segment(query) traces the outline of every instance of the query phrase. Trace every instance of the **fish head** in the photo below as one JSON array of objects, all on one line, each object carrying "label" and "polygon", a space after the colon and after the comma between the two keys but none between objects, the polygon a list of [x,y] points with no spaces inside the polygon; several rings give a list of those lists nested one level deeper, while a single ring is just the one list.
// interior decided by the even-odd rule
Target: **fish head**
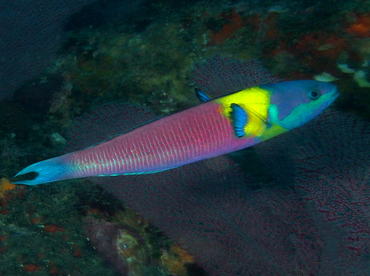
[{"label": "fish head", "polygon": [[300,80],[296,81],[290,81],[264,85],[259,86],[270,92],[271,96],[269,110],[269,119],[270,123],[275,124],[287,130],[293,129],[302,125],[310,121],[324,111],[339,95],[337,88],[334,84],[330,83],[311,80]]}]

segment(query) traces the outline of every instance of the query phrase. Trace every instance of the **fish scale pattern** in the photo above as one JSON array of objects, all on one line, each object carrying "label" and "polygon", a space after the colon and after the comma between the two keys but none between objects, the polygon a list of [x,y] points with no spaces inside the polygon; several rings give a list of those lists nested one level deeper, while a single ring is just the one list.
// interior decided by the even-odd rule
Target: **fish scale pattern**
[{"label": "fish scale pattern", "polygon": [[69,162],[69,167],[72,172],[72,177],[81,177],[95,175],[130,174],[160,171],[180,166],[189,163],[223,154],[255,143],[252,138],[239,139],[235,137],[232,127],[228,119],[219,112],[219,104],[209,101],[201,106],[175,114],[157,121],[153,127],[149,124],[143,127],[135,129],[123,136],[114,138],[108,143],[102,143],[94,147],[68,155],[65,159]]}]

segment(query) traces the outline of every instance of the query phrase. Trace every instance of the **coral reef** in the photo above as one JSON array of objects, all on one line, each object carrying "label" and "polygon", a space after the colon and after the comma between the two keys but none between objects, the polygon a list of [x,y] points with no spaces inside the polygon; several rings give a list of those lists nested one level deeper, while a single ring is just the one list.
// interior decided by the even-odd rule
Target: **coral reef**
[{"label": "coral reef", "polygon": [[38,189],[34,191],[18,186],[12,190],[8,190],[4,197],[0,199],[0,252],[1,258],[0,275],[28,275],[32,273],[36,275],[114,275],[114,271],[104,266],[99,257],[89,249],[83,230],[80,213],[77,208],[78,204],[78,189],[62,185],[54,188]]},{"label": "coral reef", "polygon": [[361,38],[364,37],[370,37],[370,15],[369,13],[365,13],[363,14],[359,14],[346,30],[347,32],[352,34],[356,36]]},{"label": "coral reef", "polygon": [[[15,187],[7,180],[0,180],[0,275],[115,275],[116,271],[103,261],[110,253],[98,245],[104,243],[117,251],[110,261],[132,271],[149,275],[207,275],[195,262],[199,263],[209,274],[218,275],[279,273],[283,275],[367,275],[369,254],[368,183],[366,166],[368,157],[367,124],[349,115],[333,114],[292,133],[276,138],[253,149],[234,154],[230,157],[243,163],[239,165],[221,158],[159,175],[104,179],[99,184],[138,210],[168,234],[179,246],[168,240],[160,231],[130,212],[119,202],[86,180],[34,187]],[[250,70],[261,72],[256,82],[278,80],[260,69],[262,64],[281,79],[312,78],[316,76],[331,76],[338,84],[341,96],[337,101],[336,108],[358,114],[366,119],[370,119],[369,68],[369,1],[303,1],[222,1],[151,1],[126,17],[128,2],[100,1],[96,5],[87,7],[70,19],[62,33],[63,24],[72,13],[90,1],[71,1],[62,9],[54,10],[61,4],[53,1],[42,7],[3,2],[4,43],[0,48],[3,63],[1,100],[18,88],[12,99],[0,101],[0,176],[9,179],[21,167],[59,154],[65,146],[64,137],[69,138],[67,151],[89,146],[158,116],[146,108],[112,102],[123,102],[148,106],[158,114],[167,114],[197,103],[193,90],[194,86],[217,96],[248,84],[239,82],[241,76]],[[73,123],[74,118],[103,103],[111,103],[103,107],[93,109],[91,113]],[[261,63],[237,63],[231,59],[259,59]],[[211,68],[200,63],[216,54]],[[94,239],[99,228],[105,235],[104,240]],[[66,37],[63,47],[57,52],[62,42],[58,36],[63,33]],[[41,75],[37,76],[47,64],[51,65]],[[129,2],[134,6],[143,2],[139,0]],[[86,230],[92,238],[86,242]]]},{"label": "coral reef", "polygon": [[87,236],[92,244],[105,260],[112,264],[115,270],[121,275],[129,276],[152,275],[168,275],[189,276],[187,266],[192,266],[195,262],[192,256],[178,246],[168,242],[152,244],[153,238],[160,239],[154,236],[156,230],[152,229],[148,223],[130,209],[125,208],[124,212],[118,212],[110,218],[114,221],[110,223],[104,215],[99,215],[100,218],[96,218],[99,211],[91,210],[89,215],[84,218],[84,227]]},{"label": "coral reef", "polygon": [[143,268],[141,267],[146,261],[145,248],[142,243],[141,245],[135,236],[126,229],[122,229],[117,225],[113,223],[92,218],[86,218],[84,222],[87,236],[97,249],[103,256],[108,261],[112,263],[116,271],[122,275],[133,276],[143,275]]},{"label": "coral reef", "polygon": [[12,190],[17,186],[13,184],[12,184],[9,180],[5,178],[1,178],[0,181],[0,198],[3,198],[7,192],[8,191]]}]

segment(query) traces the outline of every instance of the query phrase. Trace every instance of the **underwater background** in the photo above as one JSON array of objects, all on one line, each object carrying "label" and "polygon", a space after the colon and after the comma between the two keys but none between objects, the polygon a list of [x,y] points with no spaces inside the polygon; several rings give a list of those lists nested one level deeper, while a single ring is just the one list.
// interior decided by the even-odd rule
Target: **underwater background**
[{"label": "underwater background", "polygon": [[[370,181],[369,177],[370,135],[370,1],[168,1],[72,0],[61,3],[55,0],[21,1],[1,1],[0,97],[0,275],[329,275],[370,275]],[[278,80],[313,79],[332,82],[337,85],[341,95],[330,109],[309,124],[256,146],[230,155],[200,162],[158,174],[73,180],[36,186],[13,185],[12,178],[19,170],[35,162],[92,145],[142,123],[199,104],[193,88],[208,89],[219,92],[238,86],[237,80],[243,76],[246,62],[252,59],[248,69],[262,80],[268,77],[259,62]]]}]

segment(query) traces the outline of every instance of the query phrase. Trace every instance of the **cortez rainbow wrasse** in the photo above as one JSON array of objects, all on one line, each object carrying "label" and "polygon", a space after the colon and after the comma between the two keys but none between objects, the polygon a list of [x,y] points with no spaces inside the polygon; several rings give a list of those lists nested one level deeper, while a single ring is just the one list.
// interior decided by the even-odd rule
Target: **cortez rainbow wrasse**
[{"label": "cortez rainbow wrasse", "polygon": [[222,155],[249,147],[300,126],[306,123],[318,115],[330,105],[338,96],[337,88],[334,84],[310,80],[298,80],[251,87],[216,99],[211,99],[203,92],[196,90],[198,98],[204,103],[183,111],[148,123],[98,145],[33,164],[20,171],[15,177],[30,173],[37,173],[36,177],[31,180],[21,180],[13,182],[17,184],[36,185],[61,180],[95,176],[106,176],[153,173],[171,169],[201,160]]}]

